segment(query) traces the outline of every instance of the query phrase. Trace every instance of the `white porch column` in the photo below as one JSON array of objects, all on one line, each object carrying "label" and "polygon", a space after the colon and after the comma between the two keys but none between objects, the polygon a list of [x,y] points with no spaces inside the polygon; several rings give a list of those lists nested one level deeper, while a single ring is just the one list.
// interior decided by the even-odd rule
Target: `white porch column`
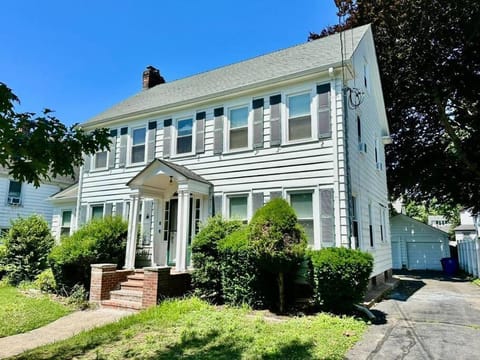
[{"label": "white porch column", "polygon": [[183,186],[179,184],[178,194],[177,235],[176,263],[175,268],[176,271],[186,271],[186,254],[188,237],[189,221],[189,203],[190,193],[187,186]]},{"label": "white porch column", "polygon": [[129,269],[133,269],[135,265],[136,247],[137,236],[138,228],[138,220],[139,200],[140,198],[139,193],[131,196],[131,204],[129,215],[129,221],[127,241],[126,252],[125,264],[125,268]]}]

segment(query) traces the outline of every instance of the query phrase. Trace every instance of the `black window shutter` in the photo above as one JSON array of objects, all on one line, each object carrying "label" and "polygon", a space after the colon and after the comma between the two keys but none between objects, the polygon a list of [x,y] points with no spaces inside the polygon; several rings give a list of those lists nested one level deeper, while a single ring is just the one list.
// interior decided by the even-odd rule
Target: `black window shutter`
[{"label": "black window shutter", "polygon": [[331,105],[330,88],[330,84],[323,84],[317,86],[318,102],[318,139],[331,138],[331,118],[330,109]]},{"label": "black window shutter", "polygon": [[252,207],[253,213],[254,215],[256,211],[264,205],[264,193],[262,192],[260,193],[253,193],[252,196]]},{"label": "black window shutter", "polygon": [[281,101],[281,95],[270,96],[270,146],[281,146],[281,113],[280,109]]},{"label": "black window shutter", "polygon": [[128,127],[125,127],[120,129],[120,144],[119,167],[124,167],[126,164],[127,143],[128,137]]},{"label": "black window shutter", "polygon": [[152,121],[148,123],[147,144],[148,142],[147,149],[147,161],[150,162],[155,158],[156,133],[157,125],[157,121]]},{"label": "black window shutter", "polygon": [[320,189],[320,219],[321,237],[321,241],[322,247],[329,246],[334,246],[335,242],[334,221],[334,208],[333,189]]},{"label": "black window shutter", "polygon": [[253,143],[254,149],[260,148],[264,148],[264,98],[260,99],[254,99],[252,103],[253,111]]},{"label": "black window shutter", "polygon": [[221,216],[222,214],[222,195],[216,195],[213,197],[214,201],[214,210],[213,208],[214,215],[220,214]]},{"label": "black window shutter", "polygon": [[213,151],[214,155],[222,154],[223,150],[223,127],[224,119],[223,117],[224,113],[224,109],[225,108],[222,107],[214,109],[214,147]]},{"label": "black window shutter", "polygon": [[171,134],[172,128],[171,130],[172,124],[172,119],[166,119],[168,120],[164,120],[164,129],[163,150],[163,158],[169,158],[171,153]]},{"label": "black window shutter", "polygon": [[196,132],[195,151],[197,154],[206,152],[205,151],[205,130],[206,112],[198,112],[196,115]]},{"label": "black window shutter", "polygon": [[108,168],[110,168],[110,169],[115,167],[116,154],[117,146],[117,130],[115,129],[110,131],[110,139],[111,141],[109,154],[108,159]]}]

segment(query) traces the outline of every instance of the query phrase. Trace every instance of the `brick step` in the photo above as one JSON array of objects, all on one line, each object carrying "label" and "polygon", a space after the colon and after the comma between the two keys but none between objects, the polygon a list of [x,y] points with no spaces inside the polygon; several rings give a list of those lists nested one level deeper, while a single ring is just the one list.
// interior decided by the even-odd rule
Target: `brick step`
[{"label": "brick step", "polygon": [[144,281],[142,280],[130,279],[125,282],[120,283],[120,286],[122,290],[132,290],[143,291],[143,289]]},{"label": "brick step", "polygon": [[141,310],[142,306],[141,302],[132,301],[120,300],[115,300],[111,299],[109,300],[104,300],[101,302],[101,306],[105,308],[119,309],[132,310],[136,311],[137,310]]},{"label": "brick step", "polygon": [[143,281],[144,279],[144,274],[142,273],[134,273],[136,274],[128,275],[127,278],[129,280],[136,280]]},{"label": "brick step", "polygon": [[142,303],[142,299],[143,293],[142,291],[126,290],[123,289],[119,290],[114,290],[110,292],[110,299],[113,300],[122,300],[135,302]]}]

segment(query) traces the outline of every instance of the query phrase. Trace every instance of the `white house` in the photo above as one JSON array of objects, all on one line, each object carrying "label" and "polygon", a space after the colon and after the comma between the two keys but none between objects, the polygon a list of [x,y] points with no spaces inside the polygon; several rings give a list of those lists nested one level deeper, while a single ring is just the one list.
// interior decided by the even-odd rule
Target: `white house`
[{"label": "white house", "polygon": [[49,197],[72,184],[73,179],[61,177],[56,178],[49,182],[45,181],[37,188],[30,184],[19,182],[10,177],[6,168],[0,167],[0,232],[8,230],[11,225],[11,221],[21,217],[25,218],[35,214],[41,215],[47,221],[49,225],[52,225],[51,221],[54,208],[48,201]]},{"label": "white house", "polygon": [[143,74],[144,90],[82,124],[85,131],[104,126],[111,130],[112,145],[110,152],[100,152],[87,160],[80,173],[76,203],[76,226],[96,217],[113,214],[122,216],[129,221],[129,234],[126,257],[126,268],[134,268],[136,251],[149,254],[152,266],[172,265],[180,272],[190,267],[190,244],[202,221],[215,213],[248,221],[256,210],[271,198],[283,197],[293,206],[307,233],[310,246],[316,248],[335,246],[358,247],[373,254],[375,259],[374,275],[386,276],[392,267],[389,228],[384,146],[390,139],[371,27],[363,26],[344,32],[343,47],[338,34],[168,83],[150,66]]}]

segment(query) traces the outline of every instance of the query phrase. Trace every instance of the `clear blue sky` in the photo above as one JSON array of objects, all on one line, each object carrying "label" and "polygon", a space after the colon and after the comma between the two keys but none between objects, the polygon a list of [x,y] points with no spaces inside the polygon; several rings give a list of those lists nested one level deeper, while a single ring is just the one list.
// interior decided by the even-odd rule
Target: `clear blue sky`
[{"label": "clear blue sky", "polygon": [[298,0],[294,1],[276,0],[207,1],[117,0],[61,0],[16,0],[2,2],[0,14],[0,81],[5,83],[20,97],[22,104],[16,110],[38,112],[47,107],[56,111],[55,115],[67,124],[86,121],[94,115],[141,90],[141,73],[148,64],[159,68],[167,82],[298,44],[306,41],[309,31],[317,31],[338,21],[333,0]]}]

